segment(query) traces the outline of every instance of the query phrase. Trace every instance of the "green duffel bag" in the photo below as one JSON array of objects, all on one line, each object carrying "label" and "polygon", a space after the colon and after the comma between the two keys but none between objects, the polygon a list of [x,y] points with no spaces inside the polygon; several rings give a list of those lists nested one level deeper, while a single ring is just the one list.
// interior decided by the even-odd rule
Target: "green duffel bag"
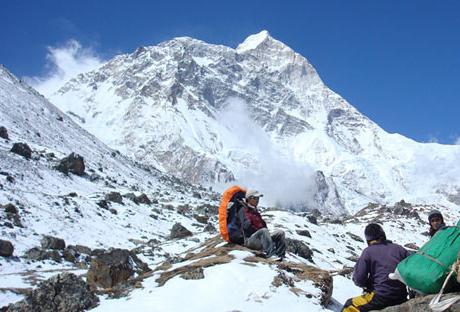
[{"label": "green duffel bag", "polygon": [[438,293],[451,269],[453,263],[457,260],[457,256],[460,249],[460,220],[456,226],[450,226],[438,231],[423,247],[414,254],[408,257],[399,263],[396,270],[399,275],[399,279],[411,288],[416,290],[424,294],[431,294]]}]

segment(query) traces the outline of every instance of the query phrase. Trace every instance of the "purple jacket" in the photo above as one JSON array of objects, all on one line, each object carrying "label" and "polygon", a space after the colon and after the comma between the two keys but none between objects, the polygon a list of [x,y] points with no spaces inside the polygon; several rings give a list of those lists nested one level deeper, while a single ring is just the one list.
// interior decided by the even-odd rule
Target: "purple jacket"
[{"label": "purple jacket", "polygon": [[394,244],[390,241],[371,245],[364,249],[354,268],[353,280],[356,285],[367,289],[370,291],[374,291],[379,295],[391,299],[403,298],[407,296],[406,286],[402,283],[398,281],[390,280],[388,276],[389,273],[393,273],[400,262],[410,254],[406,249],[399,245]]}]

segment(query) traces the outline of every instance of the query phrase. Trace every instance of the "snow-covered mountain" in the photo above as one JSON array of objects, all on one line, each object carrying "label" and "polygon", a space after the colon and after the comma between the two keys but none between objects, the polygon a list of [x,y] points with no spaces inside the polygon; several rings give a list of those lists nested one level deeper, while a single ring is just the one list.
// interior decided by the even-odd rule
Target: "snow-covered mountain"
[{"label": "snow-covered mountain", "polygon": [[265,190],[272,203],[282,202],[286,206],[303,203],[307,206],[341,213],[357,211],[369,202],[390,203],[404,199],[415,202],[440,203],[447,205],[458,204],[460,193],[460,146],[418,143],[400,135],[387,133],[326,86],[308,60],[269,35],[267,30],[249,37],[235,49],[186,37],[176,38],[151,47],[140,47],[134,53],[117,56],[98,69],[75,77],[50,97],[51,101],[68,114],[83,127],[107,144],[142,163],[153,165],[164,171],[189,181],[203,183],[227,182],[234,179]]}]

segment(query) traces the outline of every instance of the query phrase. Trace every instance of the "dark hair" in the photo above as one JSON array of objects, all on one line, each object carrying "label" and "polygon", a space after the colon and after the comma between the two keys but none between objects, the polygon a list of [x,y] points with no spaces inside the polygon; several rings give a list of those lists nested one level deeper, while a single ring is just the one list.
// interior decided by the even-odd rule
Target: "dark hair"
[{"label": "dark hair", "polygon": [[367,241],[377,240],[386,241],[386,235],[383,229],[379,224],[375,223],[371,223],[366,226],[364,233]]}]

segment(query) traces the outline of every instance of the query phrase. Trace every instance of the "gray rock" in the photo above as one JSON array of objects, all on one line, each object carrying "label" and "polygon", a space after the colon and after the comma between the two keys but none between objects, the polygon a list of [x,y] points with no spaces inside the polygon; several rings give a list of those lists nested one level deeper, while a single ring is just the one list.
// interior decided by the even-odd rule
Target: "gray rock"
[{"label": "gray rock", "polygon": [[65,260],[72,263],[76,263],[79,255],[74,246],[68,246],[63,252],[63,256],[64,260]]},{"label": "gray rock", "polygon": [[14,143],[13,146],[10,151],[26,158],[26,159],[30,159],[31,157],[32,151],[30,147],[25,143]]},{"label": "gray rock", "polygon": [[305,236],[311,238],[311,235],[309,231],[307,230],[296,230],[296,232],[298,235]]},{"label": "gray rock", "polygon": [[207,225],[205,226],[203,230],[210,233],[216,233],[217,231],[217,230],[213,224],[211,223],[207,223]]},{"label": "gray rock", "polygon": [[4,212],[5,211],[7,213],[18,214],[19,212],[16,206],[10,203],[9,203],[5,205],[3,205]]},{"label": "gray rock", "polygon": [[120,193],[118,192],[112,192],[105,194],[105,200],[108,201],[114,202],[119,204],[123,204],[123,199]]},{"label": "gray rock", "polygon": [[191,232],[179,223],[177,223],[172,227],[170,237],[172,239],[179,238],[183,238],[188,237],[193,235],[192,232]]},{"label": "gray rock", "polygon": [[66,157],[60,160],[59,164],[55,167],[55,169],[65,174],[72,173],[80,176],[84,175],[85,171],[85,167],[84,158],[81,156],[72,152],[71,154],[70,154]]},{"label": "gray rock", "polygon": [[104,199],[99,201],[96,204],[100,207],[107,210],[109,209],[109,205],[107,201]]},{"label": "gray rock", "polygon": [[[429,304],[434,295],[425,296],[417,297],[406,302],[400,305],[392,306],[379,311],[384,312],[424,312],[431,311]],[[460,301],[458,301],[445,311],[446,312],[460,311]],[[441,300],[445,300],[453,297],[460,294],[460,293],[451,293],[443,295]]]},{"label": "gray rock", "polygon": [[0,240],[0,256],[5,257],[13,256],[12,255],[14,251],[14,247],[13,244],[9,241],[5,240]]},{"label": "gray rock", "polygon": [[316,216],[310,215],[308,216],[307,217],[308,221],[313,224],[318,225],[317,218]]},{"label": "gray rock", "polygon": [[76,245],[75,248],[78,253],[82,254],[91,255],[91,249],[89,247],[81,245]]},{"label": "gray rock", "polygon": [[361,237],[350,232],[345,233],[350,236],[353,240],[364,243],[364,241]]},{"label": "gray rock", "polygon": [[2,138],[6,140],[9,140],[8,132],[6,128],[4,126],[0,126],[0,138]]},{"label": "gray rock", "polygon": [[312,256],[313,254],[312,250],[304,243],[302,241],[294,239],[286,238],[286,251],[293,253],[312,262],[313,262]]},{"label": "gray rock", "polygon": [[153,203],[151,201],[146,194],[143,193],[136,198],[137,202],[141,204],[145,204],[149,205]]},{"label": "gray rock", "polygon": [[93,287],[111,288],[128,280],[134,273],[133,263],[130,257],[129,250],[115,249],[110,251],[102,253],[91,260],[90,268],[87,274],[87,282]]},{"label": "gray rock", "polygon": [[62,259],[61,254],[56,250],[43,250],[39,248],[35,247],[30,249],[25,253],[25,257],[31,260],[35,261],[52,260],[60,263]]},{"label": "gray rock", "polygon": [[186,280],[194,280],[203,279],[204,277],[204,272],[202,267],[199,267],[192,269],[181,274],[180,277]]},{"label": "gray rock", "polygon": [[127,193],[121,196],[128,199],[129,199],[135,203],[138,204],[137,197],[134,193]]},{"label": "gray rock", "polygon": [[196,214],[193,215],[193,216],[195,219],[196,220],[200,223],[207,224],[209,219],[209,217]]},{"label": "gray rock", "polygon": [[7,311],[10,312],[81,312],[96,307],[99,302],[98,298],[89,288],[82,278],[70,273],[62,273],[43,282],[29,295],[25,299],[14,304],[9,305]]},{"label": "gray rock", "polygon": [[64,250],[66,245],[64,240],[63,239],[51,236],[45,235],[41,240],[41,245],[43,249],[63,250]]}]

